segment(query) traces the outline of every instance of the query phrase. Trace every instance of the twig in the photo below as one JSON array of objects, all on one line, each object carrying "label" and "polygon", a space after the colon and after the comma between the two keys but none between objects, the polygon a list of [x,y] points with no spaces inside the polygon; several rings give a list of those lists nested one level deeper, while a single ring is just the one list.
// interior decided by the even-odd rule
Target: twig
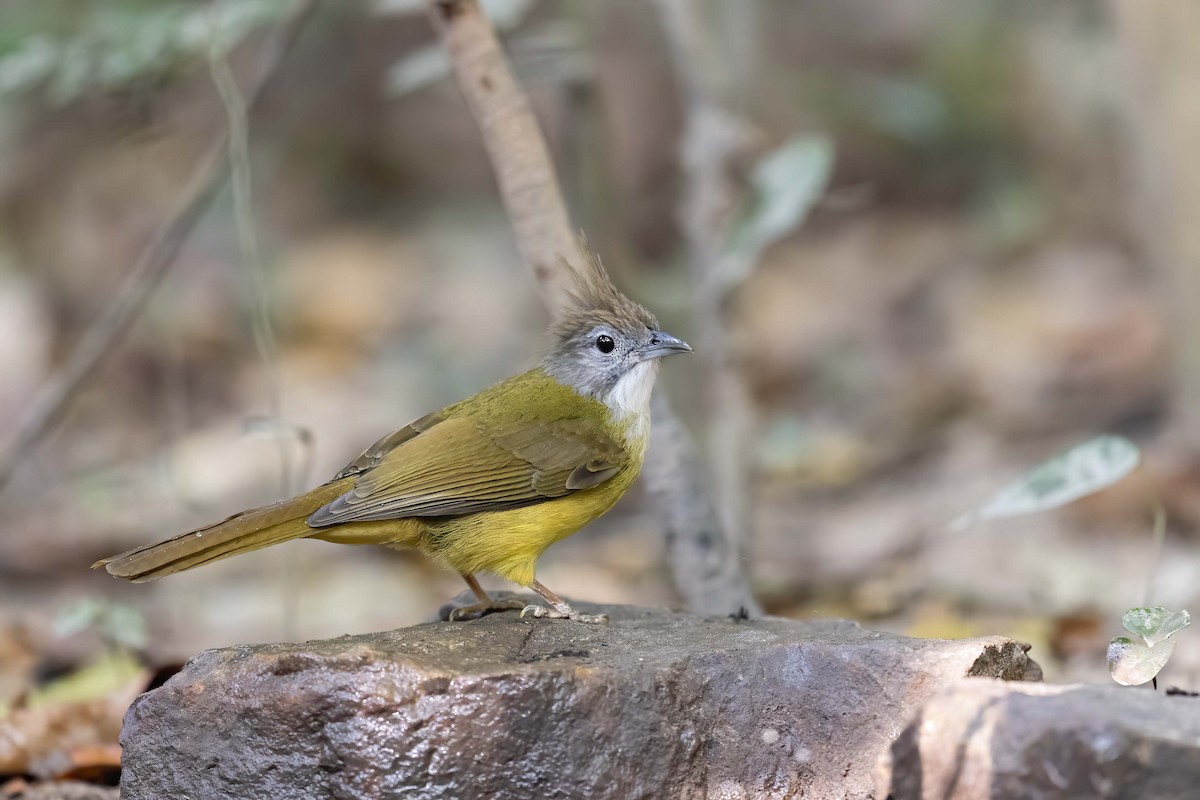
[{"label": "twig", "polygon": [[1156,497],[1153,510],[1152,544],[1143,599],[1143,605],[1147,607],[1151,606],[1154,596],[1155,579],[1159,569],[1165,540],[1166,520],[1166,508],[1161,500]]},{"label": "twig", "polygon": [[[154,235],[122,282],[113,303],[83,336],[62,365],[40,389],[18,421],[14,435],[0,457],[0,491],[8,484],[24,456],[53,429],[78,393],[138,316],[176,258],[183,244],[224,186],[230,172],[229,135],[224,131],[209,148],[166,224]],[[265,46],[254,81],[246,97],[246,109],[254,108],[311,14],[316,0],[305,1],[291,19],[272,33]]]},{"label": "twig", "polygon": [[[234,212],[242,262],[251,304],[251,324],[256,351],[265,377],[268,413],[273,424],[270,432],[278,450],[282,496],[289,497],[298,493],[300,489],[289,440],[296,430],[284,419],[282,385],[278,364],[278,349],[271,316],[269,284],[266,267],[263,261],[255,224],[247,106],[228,61],[228,43],[222,40],[210,16],[209,69],[227,114],[229,135],[229,152]],[[282,635],[287,640],[296,640],[300,597],[298,573],[299,550],[289,550],[284,557],[282,588]]]},{"label": "twig", "polygon": [[[553,315],[564,306],[569,265],[583,263],[578,240],[571,225],[544,138],[515,79],[492,26],[476,0],[428,0],[434,25],[447,48],[456,80],[480,129],[499,182],[502,199],[513,225],[520,250],[533,269],[541,295]],[[707,613],[760,612],[696,470],[690,438],[659,391],[653,409],[652,439],[646,472],[668,532],[669,551],[676,583],[691,609]]]},{"label": "twig", "polygon": [[234,212],[241,256],[253,307],[251,311],[253,336],[257,353],[266,379],[268,415],[275,425],[274,438],[278,446],[281,472],[281,493],[289,497],[298,491],[289,447],[284,437],[288,431],[283,418],[281,381],[278,368],[277,347],[271,316],[268,280],[255,228],[249,146],[249,133],[247,107],[227,59],[227,43],[221,41],[215,26],[210,26],[211,45],[209,55],[210,73],[226,111],[229,134],[229,152]]},{"label": "twig", "polygon": [[712,423],[709,459],[722,518],[736,541],[749,539],[751,508],[748,498],[748,445],[753,428],[751,403],[739,370],[726,320],[726,289],[716,276],[739,191],[733,182],[734,165],[750,144],[752,125],[729,107],[728,75],[719,68],[728,61],[703,18],[705,6],[692,0],[657,0],[656,6],[671,49],[672,63],[687,106],[680,151],[684,184],[679,215],[687,249],[694,290],[693,315],[699,336],[698,351],[707,361],[707,391]]},{"label": "twig", "polygon": [[533,270],[544,302],[554,316],[563,308],[570,282],[563,266],[584,263],[579,241],[570,221],[544,137],[529,106],[527,98],[514,77],[492,25],[475,0],[428,0],[436,27],[447,50],[455,79],[478,125],[497,178],[503,202],[514,228],[518,247]]},{"label": "twig", "polygon": [[687,431],[675,415],[664,393],[658,390],[652,397],[653,420],[648,458],[651,462],[645,472],[648,490],[655,501],[664,525],[668,555],[678,590],[689,608],[701,614],[744,613],[751,617],[761,616],[763,611],[749,588],[737,549],[725,531],[710,499],[707,487],[698,470],[695,448]]}]

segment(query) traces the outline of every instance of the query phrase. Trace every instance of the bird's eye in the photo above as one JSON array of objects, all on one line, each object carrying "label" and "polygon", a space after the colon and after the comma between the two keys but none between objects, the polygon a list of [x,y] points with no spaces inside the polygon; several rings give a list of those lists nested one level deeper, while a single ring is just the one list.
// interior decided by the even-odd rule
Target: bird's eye
[{"label": "bird's eye", "polygon": [[607,354],[612,352],[615,347],[615,343],[612,337],[605,335],[601,335],[595,340],[596,348],[602,353]]}]

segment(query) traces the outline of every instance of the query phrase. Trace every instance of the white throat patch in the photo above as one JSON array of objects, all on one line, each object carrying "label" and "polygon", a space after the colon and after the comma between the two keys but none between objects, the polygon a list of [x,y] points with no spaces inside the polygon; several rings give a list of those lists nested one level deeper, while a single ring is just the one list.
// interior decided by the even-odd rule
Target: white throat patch
[{"label": "white throat patch", "polygon": [[615,385],[603,399],[618,420],[622,420],[634,415],[649,417],[649,403],[659,365],[659,359],[652,359],[637,364],[618,380]]}]

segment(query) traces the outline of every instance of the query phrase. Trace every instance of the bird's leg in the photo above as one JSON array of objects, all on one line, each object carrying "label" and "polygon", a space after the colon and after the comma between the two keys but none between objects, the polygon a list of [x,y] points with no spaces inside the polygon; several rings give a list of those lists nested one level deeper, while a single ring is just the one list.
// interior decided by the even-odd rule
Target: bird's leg
[{"label": "bird's leg", "polygon": [[449,621],[453,621],[482,616],[493,612],[524,609],[526,604],[518,598],[497,599],[491,598],[471,573],[462,576],[476,597],[478,602],[465,606],[451,608],[445,618]]},{"label": "bird's leg", "polygon": [[576,611],[566,602],[538,581],[534,580],[531,587],[550,604],[551,610],[539,605],[527,605],[521,612],[522,617],[529,615],[534,617],[556,619],[570,619],[580,622],[596,624],[604,624],[608,622],[608,616],[603,614],[597,615],[584,614]]}]

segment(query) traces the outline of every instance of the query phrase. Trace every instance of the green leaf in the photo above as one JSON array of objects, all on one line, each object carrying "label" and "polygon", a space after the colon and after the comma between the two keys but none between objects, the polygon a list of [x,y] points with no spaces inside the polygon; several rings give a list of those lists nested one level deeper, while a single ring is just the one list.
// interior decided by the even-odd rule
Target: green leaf
[{"label": "green leaf", "polygon": [[495,26],[502,30],[507,30],[515,27],[520,24],[531,10],[534,4],[534,0],[482,0],[483,9]]},{"label": "green leaf", "polygon": [[46,706],[72,702],[79,702],[108,697],[137,680],[144,674],[144,670],[133,654],[127,651],[113,651],[80,669],[31,692],[27,701],[30,707]]},{"label": "green leaf", "polygon": [[62,52],[61,44],[53,38],[45,35],[36,35],[28,38],[14,50],[0,58],[0,93],[6,94],[27,91],[41,84],[56,72]]},{"label": "green leaf", "polygon": [[194,7],[175,4],[147,4],[136,10],[100,3],[88,17],[87,25],[74,36],[59,37],[44,35],[32,36],[10,52],[0,54],[0,95],[27,93],[45,87],[49,99],[56,103],[69,103],[90,91],[118,89],[145,77],[165,77],[173,67],[201,59],[213,45],[227,51],[258,28],[295,13],[297,0],[217,0]]},{"label": "green leaf", "polygon": [[[450,63],[444,47],[440,43],[418,48],[407,54],[388,69],[385,80],[386,90],[394,97],[419,90],[436,83],[450,74]],[[533,0],[483,0],[483,10],[498,29],[504,31],[518,27],[532,8]],[[375,10],[379,15],[421,13],[426,13],[427,6],[424,0],[378,0]]]},{"label": "green leaf", "polygon": [[762,158],[754,167],[750,175],[751,193],[732,230],[717,266],[715,278],[725,292],[738,286],[751,274],[763,251],[802,224],[827,187],[834,163],[834,147],[829,139],[805,136],[794,138]]},{"label": "green leaf", "polygon": [[381,16],[392,15],[417,15],[427,13],[428,7],[426,0],[376,0],[373,7],[374,13]]},{"label": "green leaf", "polygon": [[107,615],[101,622],[99,631],[105,642],[135,651],[143,649],[147,642],[147,634],[144,616],[136,609],[121,605],[114,605],[109,607]]},{"label": "green leaf", "polygon": [[[532,8],[534,0],[482,0],[483,10],[497,28],[504,29],[515,27],[527,15]],[[374,13],[381,16],[396,15],[424,15],[428,10],[427,0],[376,0],[373,6]]]},{"label": "green leaf", "polygon": [[55,634],[60,637],[66,637],[76,634],[93,627],[104,612],[103,604],[97,600],[89,598],[85,598],[63,609],[54,620],[53,627]]},{"label": "green leaf", "polygon": [[138,650],[145,646],[147,637],[144,617],[135,608],[91,598],[86,598],[69,606],[59,613],[54,622],[54,632],[61,637],[71,636],[92,629],[109,645]]},{"label": "green leaf", "polygon": [[915,144],[932,145],[945,136],[950,124],[949,114],[945,100],[934,87],[926,83],[901,79],[884,79],[877,82],[869,92],[871,119],[876,125],[896,137]]},{"label": "green leaf", "polygon": [[1126,637],[1116,637],[1108,644],[1107,657],[1110,674],[1117,683],[1128,686],[1144,684],[1154,678],[1168,661],[1176,643],[1172,640],[1164,640],[1151,647],[1139,641],[1134,641]]},{"label": "green leaf", "polygon": [[1123,617],[1123,626],[1130,632],[1143,638],[1148,647],[1153,647],[1189,625],[1190,625],[1190,614],[1185,610],[1174,612],[1160,606],[1149,608],[1133,608],[1128,610]]},{"label": "green leaf", "polygon": [[403,95],[436,83],[449,74],[450,66],[448,58],[441,44],[417,48],[399,60],[388,69],[385,81],[387,91],[393,95]]},{"label": "green leaf", "polygon": [[1114,484],[1134,470],[1140,461],[1140,451],[1131,441],[1118,436],[1104,435],[1079,445],[1031,470],[992,497],[984,506],[955,520],[951,527],[960,531],[983,520],[1015,517],[1044,511],[1063,506]]}]

